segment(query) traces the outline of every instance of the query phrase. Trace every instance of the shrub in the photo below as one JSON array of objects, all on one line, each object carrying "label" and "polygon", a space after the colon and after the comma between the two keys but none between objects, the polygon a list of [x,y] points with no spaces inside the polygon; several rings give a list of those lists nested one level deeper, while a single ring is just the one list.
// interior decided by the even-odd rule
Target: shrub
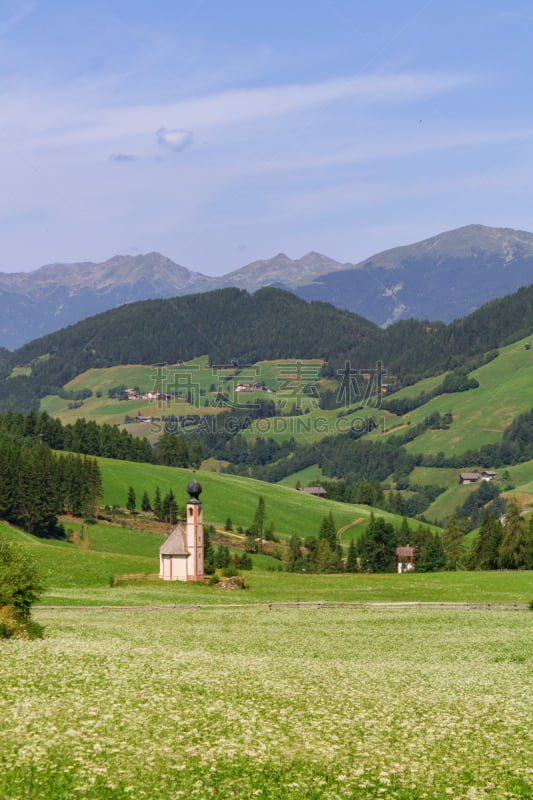
[{"label": "shrub", "polygon": [[222,569],[222,576],[227,578],[239,576],[239,572],[237,568],[234,565],[230,565]]},{"label": "shrub", "polygon": [[32,561],[23,550],[6,541],[0,541],[0,610],[2,610],[2,623],[4,632],[9,630],[12,622],[23,626],[29,621],[31,605],[38,599],[42,590],[41,580],[37,569]]}]

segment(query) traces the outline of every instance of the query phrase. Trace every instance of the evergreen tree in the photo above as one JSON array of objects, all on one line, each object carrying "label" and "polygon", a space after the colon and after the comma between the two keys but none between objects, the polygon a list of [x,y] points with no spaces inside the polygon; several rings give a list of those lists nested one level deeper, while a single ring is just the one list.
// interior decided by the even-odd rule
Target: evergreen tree
[{"label": "evergreen tree", "polygon": [[251,556],[246,552],[242,552],[239,556],[239,561],[238,568],[249,571],[253,569],[253,562]]},{"label": "evergreen tree", "polygon": [[141,508],[143,512],[148,512],[152,509],[151,508],[148,492],[145,490],[142,497],[141,504]]},{"label": "evergreen tree", "polygon": [[398,546],[409,546],[411,543],[412,534],[411,534],[407,520],[408,519],[404,516],[400,527],[397,534],[398,542]]},{"label": "evergreen tree", "polygon": [[211,539],[215,532],[214,526],[208,525],[204,527],[204,573],[207,575],[212,575],[215,571],[215,554]]},{"label": "evergreen tree", "polygon": [[318,573],[331,573],[337,571],[336,554],[331,548],[327,539],[324,537],[319,539],[315,562],[315,571]]},{"label": "evergreen tree", "polygon": [[395,561],[395,552],[397,540],[395,528],[381,517],[376,517],[372,514],[366,530],[360,537],[357,544],[357,550],[361,565],[361,569],[365,572],[389,572],[394,571]]},{"label": "evergreen tree", "polygon": [[190,450],[190,461],[191,465],[194,469],[198,469],[202,462],[203,456],[203,452],[202,443],[200,439],[195,439]]},{"label": "evergreen tree", "polygon": [[215,557],[215,564],[216,568],[222,569],[231,565],[231,558],[228,546],[220,545],[216,548]]},{"label": "evergreen tree", "polygon": [[464,558],[464,547],[463,543],[464,535],[464,529],[454,513],[448,520],[443,533],[442,543],[447,558],[446,569],[453,571],[459,569],[463,566]]},{"label": "evergreen tree", "polygon": [[526,544],[526,548],[524,568],[529,570],[533,570],[533,513],[529,519],[528,532]]},{"label": "evergreen tree", "polygon": [[473,543],[469,558],[469,567],[473,569],[484,570],[494,570],[498,568],[498,562],[500,549],[502,542],[504,530],[501,522],[488,514],[486,514],[476,537]]},{"label": "evergreen tree", "polygon": [[286,568],[288,572],[297,572],[301,571],[303,565],[303,561],[301,549],[302,545],[301,539],[294,533],[289,541],[289,553]]},{"label": "evergreen tree", "polygon": [[417,571],[424,572],[434,572],[444,570],[447,560],[446,554],[443,547],[441,537],[438,532],[433,533],[426,528],[427,534],[425,538],[424,544],[417,561],[415,556],[415,562]]},{"label": "evergreen tree", "polygon": [[331,511],[328,516],[324,518],[321,523],[318,536],[319,540],[324,539],[328,542],[330,548],[333,552],[337,545],[337,532]]},{"label": "evergreen tree", "polygon": [[171,432],[165,431],[159,440],[157,446],[156,454],[158,463],[169,466],[181,467],[185,467],[189,466],[189,454],[186,442],[183,436],[178,437],[175,433]]},{"label": "evergreen tree", "polygon": [[504,522],[504,531],[499,553],[498,562],[499,567],[506,569],[519,569],[524,567],[526,562],[526,555],[528,548],[528,525],[522,516],[520,507],[515,500],[511,500],[508,504]]},{"label": "evergreen tree", "polygon": [[136,508],[136,494],[134,488],[131,486],[129,486],[126,507],[129,513],[134,513]]},{"label": "evergreen tree", "polygon": [[348,553],[346,561],[345,570],[348,573],[354,573],[358,571],[358,567],[357,552],[354,540],[352,538],[349,546]]},{"label": "evergreen tree", "polygon": [[253,553],[257,552],[258,546],[257,544],[258,532],[254,523],[245,532],[246,539],[246,543],[245,547],[247,552]]},{"label": "evergreen tree", "polygon": [[171,524],[175,524],[177,520],[178,508],[173,491],[169,489],[161,504],[162,520]]}]

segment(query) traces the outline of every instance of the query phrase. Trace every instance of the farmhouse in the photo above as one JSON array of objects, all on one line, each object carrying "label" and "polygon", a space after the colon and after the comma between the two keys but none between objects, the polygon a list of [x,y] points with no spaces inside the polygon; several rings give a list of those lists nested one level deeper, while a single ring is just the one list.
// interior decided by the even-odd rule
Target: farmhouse
[{"label": "farmhouse", "polygon": [[302,487],[297,490],[310,495],[320,497],[324,497],[328,494],[323,487],[319,485],[316,486]]},{"label": "farmhouse", "polygon": [[146,393],[145,398],[149,400],[168,401],[172,398],[169,394],[161,392],[154,391],[150,391]]},{"label": "farmhouse", "polygon": [[459,476],[459,482],[463,485],[471,484],[477,482],[480,478],[480,474],[476,472],[461,472]]},{"label": "farmhouse", "polygon": [[173,530],[160,548],[160,579],[172,581],[201,581],[204,577],[204,568],[203,564],[204,552],[204,535],[202,502],[198,499],[202,489],[201,484],[194,478],[187,486],[189,497],[186,507],[186,518],[184,524],[179,523]]},{"label": "farmhouse", "polygon": [[415,569],[414,556],[415,552],[413,546],[401,546],[396,548],[395,555],[396,565],[398,573],[401,573],[414,570]]},{"label": "farmhouse", "polygon": [[491,482],[491,481],[496,479],[498,475],[499,474],[495,471],[484,471],[481,475],[481,480],[485,482]]}]

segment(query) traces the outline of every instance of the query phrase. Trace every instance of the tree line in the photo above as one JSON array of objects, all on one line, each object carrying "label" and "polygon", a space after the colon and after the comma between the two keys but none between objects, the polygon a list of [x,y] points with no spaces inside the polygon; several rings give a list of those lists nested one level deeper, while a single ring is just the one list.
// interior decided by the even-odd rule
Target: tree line
[{"label": "tree line", "polygon": [[46,537],[62,536],[64,532],[57,519],[58,515],[64,512],[82,516],[93,517],[96,513],[102,489],[101,475],[96,460],[88,457],[74,454],[56,454],[44,443],[5,437],[0,440],[0,514],[1,518],[37,536]]},{"label": "tree line", "polygon": [[404,517],[399,527],[377,515],[371,514],[368,524],[357,540],[352,539],[345,557],[338,539],[338,534],[331,514],[323,519],[317,536],[303,539],[294,534],[289,541],[286,569],[290,572],[331,573],[384,573],[396,571],[399,559],[397,553],[397,547],[412,546],[416,572],[453,571],[463,569],[475,570],[520,569],[533,569],[533,514],[527,522],[516,502],[511,501],[502,522],[487,514],[473,541],[469,544],[465,537],[470,527],[454,515],[448,521],[442,532],[436,531],[421,523],[413,531]]}]

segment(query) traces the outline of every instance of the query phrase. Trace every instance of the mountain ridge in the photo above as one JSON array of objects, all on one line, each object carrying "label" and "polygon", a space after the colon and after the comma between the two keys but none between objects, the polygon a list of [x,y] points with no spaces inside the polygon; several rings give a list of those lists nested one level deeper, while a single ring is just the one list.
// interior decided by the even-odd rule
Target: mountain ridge
[{"label": "mountain ridge", "polygon": [[307,300],[322,300],[359,314],[383,327],[402,318],[439,319],[445,322],[464,316],[487,302],[531,283],[533,272],[533,233],[474,224],[441,233],[418,242],[385,250],[355,264],[339,262],[313,250],[296,260],[281,252],[272,258],[255,260],[222,276],[215,277],[196,272],[155,251],[141,255],[116,255],[103,262],[56,263],[43,266],[31,272],[0,273],[0,345],[13,350],[32,340],[93,315],[130,302],[194,294],[232,286],[254,292],[266,285],[286,289]]}]

